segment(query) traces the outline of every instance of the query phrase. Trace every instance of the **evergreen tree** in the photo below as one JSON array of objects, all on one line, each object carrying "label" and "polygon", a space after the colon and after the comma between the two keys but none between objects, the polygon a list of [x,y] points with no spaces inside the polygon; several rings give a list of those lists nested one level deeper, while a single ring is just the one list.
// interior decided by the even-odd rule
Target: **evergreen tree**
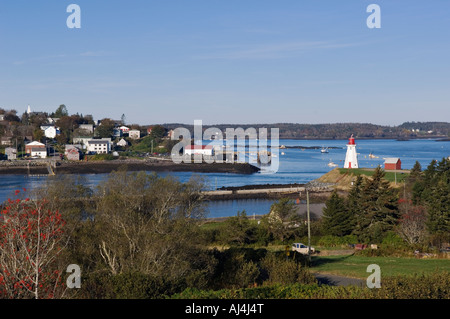
[{"label": "evergreen tree", "polygon": [[343,198],[338,195],[337,191],[334,191],[331,196],[326,202],[326,206],[323,210],[323,221],[322,230],[324,234],[329,235],[338,236],[342,236],[349,235],[352,231],[353,227],[353,217],[345,202]]},{"label": "evergreen tree", "polygon": [[414,185],[413,190],[414,202],[423,204],[426,208],[428,212],[428,218],[427,223],[428,231],[432,234],[440,236],[449,237],[450,231],[450,159],[443,158],[440,162],[433,160],[424,172],[423,179],[417,181]]},{"label": "evergreen tree", "polygon": [[399,218],[398,203],[398,196],[395,190],[391,188],[389,182],[384,178],[385,174],[381,167],[377,167],[372,177],[363,181],[361,196],[357,203],[359,211],[356,217],[357,226],[354,231],[360,240],[367,242],[380,242],[387,231],[393,230]]},{"label": "evergreen tree", "polygon": [[352,232],[358,232],[359,226],[358,221],[360,220],[359,216],[361,213],[360,205],[362,196],[363,178],[361,175],[358,175],[350,191],[349,192],[347,200],[347,204],[349,212],[352,217],[351,226],[352,224]]}]

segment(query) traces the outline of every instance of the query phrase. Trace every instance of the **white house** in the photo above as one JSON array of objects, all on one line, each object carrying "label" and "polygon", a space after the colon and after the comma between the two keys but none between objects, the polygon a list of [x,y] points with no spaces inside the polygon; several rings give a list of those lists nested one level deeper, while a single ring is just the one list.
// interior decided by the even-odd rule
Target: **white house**
[{"label": "white house", "polygon": [[210,145],[189,145],[185,147],[184,152],[185,155],[198,155],[213,156],[213,147]]},{"label": "white house", "polygon": [[128,144],[128,142],[124,139],[123,138],[115,145],[122,147],[126,147]]},{"label": "white house", "polygon": [[47,151],[45,147],[44,148],[40,147],[33,147],[35,148],[31,148],[31,150],[30,154],[33,159],[33,157],[42,158],[46,158],[47,156]]},{"label": "white house", "polygon": [[88,149],[88,145],[89,141],[108,141],[108,142],[111,146],[111,138],[107,138],[95,139],[93,137],[89,137],[83,136],[85,137],[74,137],[73,139],[73,143],[76,144],[81,144],[83,149]]},{"label": "white house", "polygon": [[32,142],[25,145],[25,150],[26,154],[30,155],[31,156],[33,148],[34,149],[41,149],[45,150],[45,154],[46,152],[46,145],[42,143],[35,141]]},{"label": "white house", "polygon": [[44,132],[45,136],[48,138],[54,139],[56,136],[60,134],[59,128],[57,128],[53,125],[42,125],[41,128]]},{"label": "white house", "polygon": [[87,144],[87,151],[90,152],[94,152],[98,154],[108,154],[110,151],[110,141],[102,139],[91,139],[93,140],[89,140]]},{"label": "white house", "polygon": [[140,137],[140,131],[138,130],[130,130],[128,131],[129,135],[129,138],[134,139],[139,139]]},{"label": "white house", "polygon": [[128,133],[130,130],[131,129],[125,126],[120,126],[119,129],[120,131],[121,129],[122,133]]},{"label": "white house", "polygon": [[92,124],[80,124],[79,127],[79,129],[83,130],[91,134],[95,133],[94,132],[94,125]]},{"label": "white house", "polygon": [[5,115],[4,114],[0,114],[0,121],[4,121],[4,119]]}]

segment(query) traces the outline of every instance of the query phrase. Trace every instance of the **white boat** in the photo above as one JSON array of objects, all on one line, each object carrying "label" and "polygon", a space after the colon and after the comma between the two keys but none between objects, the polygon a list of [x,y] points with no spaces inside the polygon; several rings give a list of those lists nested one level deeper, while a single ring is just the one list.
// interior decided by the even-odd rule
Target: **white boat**
[{"label": "white boat", "polygon": [[329,167],[336,167],[339,166],[331,161],[327,164]]},{"label": "white boat", "polygon": [[329,153],[328,148],[322,148],[321,151],[321,153]]}]

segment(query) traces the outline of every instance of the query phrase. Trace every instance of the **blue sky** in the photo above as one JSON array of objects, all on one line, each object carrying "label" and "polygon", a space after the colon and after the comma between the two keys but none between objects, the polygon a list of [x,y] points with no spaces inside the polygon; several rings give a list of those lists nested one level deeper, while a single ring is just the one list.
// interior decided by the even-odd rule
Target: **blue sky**
[{"label": "blue sky", "polygon": [[[119,119],[124,113],[129,124],[182,123],[193,124],[194,119],[202,119],[204,124],[303,123],[363,122],[387,125],[398,125],[405,121],[450,121],[450,0],[417,1],[381,0],[312,1],[300,0],[169,0],[165,1],[83,0],[15,0],[0,2],[0,107],[24,112],[29,104],[36,111],[53,111],[61,104],[66,104],[70,113],[92,114],[97,119],[108,117]],[[72,2],[81,7],[81,29],[70,29],[66,27],[67,7]],[[381,29],[368,29],[366,6],[376,2],[381,8]]]}]

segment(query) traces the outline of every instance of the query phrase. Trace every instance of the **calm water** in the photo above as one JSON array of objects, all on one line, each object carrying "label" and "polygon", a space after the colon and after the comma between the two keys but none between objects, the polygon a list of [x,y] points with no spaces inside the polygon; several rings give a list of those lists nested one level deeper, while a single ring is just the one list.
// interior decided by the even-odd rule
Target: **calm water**
[{"label": "calm water", "polygon": [[[329,149],[329,153],[322,154],[319,149],[314,150],[308,149],[290,149],[280,150],[279,158],[280,163],[278,172],[273,174],[259,173],[249,175],[218,173],[195,173],[185,172],[161,173],[162,176],[170,174],[177,177],[181,181],[187,181],[193,174],[203,176],[211,190],[225,186],[238,186],[262,184],[278,184],[305,183],[315,179],[333,169],[327,165],[331,161],[343,167],[345,157],[347,141],[339,140],[280,140],[280,145],[290,146],[321,147],[338,147],[338,149]],[[450,142],[443,142],[432,140],[414,140],[408,141],[386,140],[357,140],[359,167],[375,167],[384,163],[383,157],[400,157],[402,162],[402,168],[410,169],[417,160],[425,169],[433,159],[440,160],[444,157],[450,156]],[[214,202],[210,204],[210,217],[218,217],[235,215],[237,211],[245,209],[248,215],[268,213],[272,200],[235,200]],[[15,175],[0,176],[0,202],[13,195],[14,190],[23,188],[32,189],[41,183],[46,177],[31,177]],[[100,175],[85,175],[90,186],[94,186],[107,176],[100,173]],[[380,158],[374,159],[369,158],[370,152]]]}]

